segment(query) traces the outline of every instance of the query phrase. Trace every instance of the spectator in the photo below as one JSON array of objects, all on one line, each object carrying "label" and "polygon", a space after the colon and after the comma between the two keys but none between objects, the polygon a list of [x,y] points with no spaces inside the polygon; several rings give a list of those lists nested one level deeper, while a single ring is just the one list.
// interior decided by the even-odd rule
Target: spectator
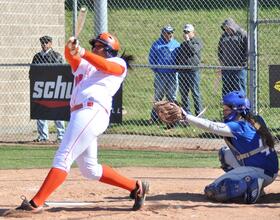
[{"label": "spectator", "polygon": [[248,58],[248,48],[247,35],[246,31],[241,28],[232,18],[229,18],[224,21],[221,27],[224,32],[223,33],[220,38],[218,48],[218,55],[219,61],[221,66],[240,66],[243,68],[239,70],[235,70],[223,69],[221,70],[222,80],[223,84],[222,91],[223,96],[231,91],[238,90],[243,90],[246,94],[247,74],[246,65]]},{"label": "spectator", "polygon": [[[179,77],[179,90],[181,95],[182,101],[182,106],[185,112],[191,114],[190,106],[189,93],[191,90],[194,103],[195,115],[198,115],[202,110],[202,105],[200,91],[200,69],[197,67],[193,68],[185,69],[178,69],[179,74],[178,79]],[[183,31],[183,36],[184,40],[174,54],[175,54],[175,61],[177,65],[195,66],[199,66],[201,62],[201,52],[203,45],[201,39],[197,37],[194,30],[194,26],[191,24],[185,24]]]},{"label": "spectator", "polygon": [[[171,53],[180,45],[178,41],[174,39],[174,30],[172,26],[168,25],[162,28],[160,38],[153,43],[149,53],[149,63],[152,65],[173,65]],[[176,101],[176,95],[178,87],[178,75],[175,69],[159,68],[152,68],[153,72],[155,73],[154,78],[154,101],[156,102],[162,100],[166,95],[167,100],[172,101]],[[149,122],[150,124],[154,123],[158,121],[158,117],[154,110],[152,110],[151,115]]]},{"label": "spectator", "polygon": [[[62,55],[52,49],[52,38],[49,36],[44,36],[39,39],[41,44],[42,50],[42,51],[38,53],[33,57],[32,64],[42,64],[47,63],[45,64],[56,63],[63,63],[63,60]],[[49,133],[48,124],[47,120],[37,120],[37,124],[38,138],[33,141],[36,142],[47,142],[49,139]],[[54,121],[55,124],[57,129],[57,142],[61,142],[62,139],[65,131],[65,128],[64,121]]]}]

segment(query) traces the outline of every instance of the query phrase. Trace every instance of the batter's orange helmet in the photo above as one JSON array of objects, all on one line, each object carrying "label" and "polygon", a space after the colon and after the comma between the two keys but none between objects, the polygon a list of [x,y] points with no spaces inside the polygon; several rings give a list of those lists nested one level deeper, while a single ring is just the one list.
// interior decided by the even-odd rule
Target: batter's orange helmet
[{"label": "batter's orange helmet", "polygon": [[118,39],[114,36],[107,32],[100,33],[97,37],[90,40],[89,42],[94,48],[94,46],[97,41],[105,45],[105,49],[108,53],[108,56],[111,57],[117,56],[117,54],[120,49],[120,45]]}]

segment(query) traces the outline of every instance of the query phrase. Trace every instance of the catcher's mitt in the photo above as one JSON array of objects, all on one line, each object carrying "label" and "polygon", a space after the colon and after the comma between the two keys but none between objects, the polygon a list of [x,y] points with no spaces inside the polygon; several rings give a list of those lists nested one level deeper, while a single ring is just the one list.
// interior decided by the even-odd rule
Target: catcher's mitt
[{"label": "catcher's mitt", "polygon": [[169,101],[161,101],[154,103],[154,106],[153,106],[160,120],[165,123],[170,124],[177,122],[183,119],[182,111],[180,107],[174,103]]}]

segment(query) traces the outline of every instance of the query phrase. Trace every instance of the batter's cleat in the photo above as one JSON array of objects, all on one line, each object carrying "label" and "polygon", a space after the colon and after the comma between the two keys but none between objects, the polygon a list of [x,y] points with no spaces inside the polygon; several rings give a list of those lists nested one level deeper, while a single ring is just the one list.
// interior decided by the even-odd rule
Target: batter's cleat
[{"label": "batter's cleat", "polygon": [[4,212],[3,216],[11,216],[15,214],[22,213],[27,213],[38,214],[43,212],[43,207],[41,206],[37,207],[33,207],[30,203],[26,198],[25,196],[21,196],[22,201],[23,200],[20,206],[16,207],[15,209],[11,209],[5,212]]},{"label": "batter's cleat", "polygon": [[[244,199],[245,203],[249,204],[253,204],[256,203],[260,196],[261,196],[264,179],[260,178],[256,178],[254,179],[250,179],[252,180],[248,181],[248,186],[247,191],[244,196]],[[247,181],[246,178],[245,180]]]},{"label": "batter's cleat", "polygon": [[141,209],[141,208],[144,204],[146,197],[146,195],[149,191],[149,183],[146,181],[137,180],[136,184],[136,188],[130,193],[130,198],[135,200],[134,204],[132,208],[133,211],[137,211],[137,210]]},{"label": "batter's cleat", "polygon": [[23,200],[20,206],[18,206],[15,210],[31,212],[32,213],[41,213],[43,211],[43,207],[41,206],[37,207],[33,207],[30,203],[26,198],[25,196],[21,196],[22,201]]}]

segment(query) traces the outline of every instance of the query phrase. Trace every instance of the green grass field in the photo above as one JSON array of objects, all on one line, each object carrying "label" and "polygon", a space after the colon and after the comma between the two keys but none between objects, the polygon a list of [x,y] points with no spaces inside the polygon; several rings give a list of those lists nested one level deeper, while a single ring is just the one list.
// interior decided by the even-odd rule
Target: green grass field
[{"label": "green grass field", "polygon": [[[187,167],[219,167],[218,158],[216,152],[166,152],[139,150],[116,150],[100,149],[99,154],[99,162],[107,164],[116,167]],[[39,168],[47,168],[51,167],[56,148],[49,146],[28,146],[14,145],[16,146],[0,145],[0,169],[16,169]]]}]

